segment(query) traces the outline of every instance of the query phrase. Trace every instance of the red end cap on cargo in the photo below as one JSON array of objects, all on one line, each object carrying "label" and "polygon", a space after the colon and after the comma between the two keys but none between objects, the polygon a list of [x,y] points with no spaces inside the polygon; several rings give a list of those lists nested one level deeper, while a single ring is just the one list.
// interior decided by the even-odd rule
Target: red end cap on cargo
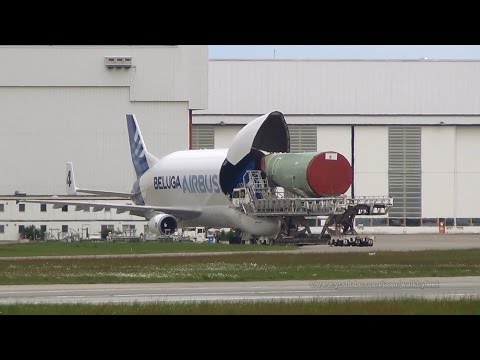
[{"label": "red end cap on cargo", "polygon": [[341,154],[333,151],[319,153],[311,160],[306,171],[308,183],[313,192],[314,192],[319,196],[331,196],[344,194],[351,185],[352,177],[352,169],[350,164],[346,158]]}]

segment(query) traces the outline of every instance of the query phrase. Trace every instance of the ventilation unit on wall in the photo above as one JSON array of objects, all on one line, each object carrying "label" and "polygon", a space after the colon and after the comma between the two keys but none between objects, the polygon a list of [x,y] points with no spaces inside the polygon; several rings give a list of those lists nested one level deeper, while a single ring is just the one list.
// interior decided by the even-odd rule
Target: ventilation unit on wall
[{"label": "ventilation unit on wall", "polygon": [[132,57],[126,57],[108,56],[110,57],[105,57],[105,64],[107,68],[130,68],[132,65]]}]

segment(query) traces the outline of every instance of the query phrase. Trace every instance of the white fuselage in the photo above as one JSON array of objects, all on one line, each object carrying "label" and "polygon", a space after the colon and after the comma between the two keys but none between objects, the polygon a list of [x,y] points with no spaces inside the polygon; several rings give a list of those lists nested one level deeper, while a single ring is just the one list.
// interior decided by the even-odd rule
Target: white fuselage
[{"label": "white fuselage", "polygon": [[228,149],[215,149],[213,150],[190,150],[174,152],[162,158],[140,178],[140,188],[145,205],[178,208],[196,210],[200,212],[199,216],[192,219],[179,221],[178,227],[203,226],[221,228],[225,227],[238,228],[253,235],[264,236],[276,235],[280,228],[280,223],[278,219],[259,218],[247,215],[233,207],[229,199],[223,192],[220,185],[220,171],[227,154]]}]

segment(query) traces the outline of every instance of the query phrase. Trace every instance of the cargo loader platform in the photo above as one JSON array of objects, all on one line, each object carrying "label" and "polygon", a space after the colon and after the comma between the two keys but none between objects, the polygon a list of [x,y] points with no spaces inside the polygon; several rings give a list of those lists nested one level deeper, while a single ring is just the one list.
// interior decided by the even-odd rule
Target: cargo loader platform
[{"label": "cargo loader platform", "polygon": [[[345,195],[329,197],[320,197],[316,198],[299,196],[270,185],[267,178],[263,177],[261,171],[249,170],[245,175],[242,183],[232,193],[232,205],[247,214],[259,217],[278,217],[282,222],[282,237],[277,237],[276,243],[324,243],[336,246],[373,246],[374,237],[364,236],[357,236],[354,227],[354,219],[356,215],[368,216],[381,215],[386,215],[388,211],[393,205],[393,198],[386,196],[362,196],[350,197]],[[312,234],[304,217],[322,216],[327,217],[320,236]]]}]

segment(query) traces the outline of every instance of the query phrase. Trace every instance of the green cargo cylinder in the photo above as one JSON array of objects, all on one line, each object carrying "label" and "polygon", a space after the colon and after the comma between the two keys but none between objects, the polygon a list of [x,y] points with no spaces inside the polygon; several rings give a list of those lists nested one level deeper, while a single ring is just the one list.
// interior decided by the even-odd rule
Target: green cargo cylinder
[{"label": "green cargo cylinder", "polygon": [[261,165],[262,170],[266,173],[267,177],[278,185],[295,194],[304,197],[316,197],[337,196],[345,193],[351,185],[352,177],[352,169],[347,159],[340,153],[332,151],[317,153],[288,153],[270,154],[262,158]]}]

